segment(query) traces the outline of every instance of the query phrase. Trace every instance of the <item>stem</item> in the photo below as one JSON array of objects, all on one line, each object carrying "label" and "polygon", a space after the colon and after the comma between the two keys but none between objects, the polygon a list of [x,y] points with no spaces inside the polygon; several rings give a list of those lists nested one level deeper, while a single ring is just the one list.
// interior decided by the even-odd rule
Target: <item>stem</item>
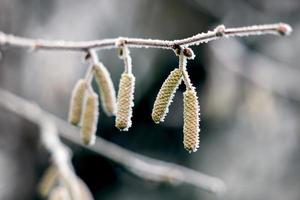
[{"label": "stem", "polygon": [[132,60],[130,54],[130,52],[127,46],[124,46],[123,49],[123,55],[124,53],[123,57],[125,72],[126,73],[131,74],[132,72]]},{"label": "stem", "polygon": [[88,92],[90,95],[94,93],[94,92],[91,85],[93,77],[94,69],[94,65],[99,63],[98,55],[97,54],[95,50],[91,49],[89,49],[88,52],[89,56],[90,54],[91,63],[85,75],[85,80],[87,81],[88,85]]},{"label": "stem", "polygon": [[[224,37],[244,36],[257,35],[273,34],[278,35],[288,35],[292,32],[292,28],[288,24],[282,23],[277,24],[259,25],[244,27],[230,28],[226,29],[224,25],[218,26],[215,30],[204,33],[200,33],[194,36],[184,39],[171,41],[167,40],[154,40],[150,39],[130,38],[122,38],[123,42],[127,47],[154,48],[173,49],[177,46],[186,46],[199,45],[200,43],[204,43]],[[21,47],[34,49],[59,50],[86,51],[92,49],[99,49],[118,48],[118,45],[116,45],[120,39],[119,38],[98,40],[90,41],[81,41],[77,42],[71,41],[61,41],[51,40],[33,39],[25,38],[7,34],[0,32],[0,46],[3,45]]]},{"label": "stem", "polygon": [[183,50],[181,50],[179,57],[179,67],[182,71],[183,75],[183,80],[185,84],[188,89],[192,89],[192,86],[191,81],[188,74],[186,69],[187,61],[187,57],[183,55],[183,51],[182,53]]}]

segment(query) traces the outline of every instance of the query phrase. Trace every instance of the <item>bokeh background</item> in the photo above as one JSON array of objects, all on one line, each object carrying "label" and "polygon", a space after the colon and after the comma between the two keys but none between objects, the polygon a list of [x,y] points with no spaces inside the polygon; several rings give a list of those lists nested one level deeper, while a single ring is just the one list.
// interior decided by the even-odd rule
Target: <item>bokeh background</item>
[{"label": "bokeh background", "polygon": [[[177,66],[178,60],[172,51],[157,49],[132,49],[133,71],[136,76],[135,105],[134,109],[133,126],[128,133],[119,132],[114,126],[114,119],[107,118],[104,114],[100,115],[97,135],[121,146],[141,154],[186,166],[223,179],[228,187],[226,194],[219,197],[190,186],[173,186],[156,184],[142,180],[130,174],[120,166],[107,159],[66,141],[74,153],[73,162],[76,172],[88,185],[96,199],[152,199],[231,199],[251,199],[296,200],[300,198],[300,70],[299,66],[300,38],[300,0],[229,0],[225,1],[209,0],[167,0],[163,1],[137,0],[118,1],[92,0],[85,1],[57,0],[50,1],[34,0],[0,0],[0,30],[7,33],[36,38],[76,40],[86,40],[116,37],[120,36],[165,39],[179,39],[212,29],[219,24],[224,24],[229,27],[278,22],[285,22],[293,25],[294,33],[289,37],[268,36],[224,39],[194,47],[196,58],[188,63],[188,70],[193,83],[196,87],[201,107],[201,137],[200,148],[196,153],[190,154],[184,150],[182,142],[182,102],[182,94],[185,89],[181,84],[164,124],[156,125],[151,120],[151,109],[157,93],[162,83],[172,69]],[[0,87],[8,90],[38,104],[46,110],[62,118],[67,119],[70,95],[75,82],[85,74],[88,64],[84,62],[82,52],[35,51],[13,48],[1,49],[0,72]],[[38,130],[36,126],[0,107],[0,200],[19,200],[40,199],[36,190],[36,186],[49,161],[38,140]],[[116,88],[123,68],[122,62],[117,56],[115,50],[99,51],[100,60],[109,68]]]}]

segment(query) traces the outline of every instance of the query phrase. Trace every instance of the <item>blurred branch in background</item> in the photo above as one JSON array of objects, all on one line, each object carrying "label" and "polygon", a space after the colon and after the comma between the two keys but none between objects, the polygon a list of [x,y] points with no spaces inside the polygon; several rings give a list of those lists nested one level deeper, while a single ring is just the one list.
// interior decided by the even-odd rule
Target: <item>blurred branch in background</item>
[{"label": "blurred branch in background", "polygon": [[[128,170],[139,177],[148,180],[158,182],[163,182],[173,184],[179,184],[184,183],[192,185],[214,193],[221,193],[225,191],[225,185],[223,181],[219,179],[182,166],[146,157],[147,156],[140,155],[125,149],[98,137],[94,146],[84,146],[94,152],[99,154],[120,164]],[[0,102],[1,106],[27,119],[44,127],[42,130],[48,130],[44,128],[49,127],[49,123],[53,122],[62,137],[78,145],[83,146],[80,142],[78,136],[78,129],[70,125],[66,122],[55,116],[39,108],[39,106],[29,102],[7,91],[0,89]],[[55,136],[55,131],[42,131],[42,142],[52,151],[57,151],[56,145],[52,147]],[[60,160],[62,155],[58,155],[57,160]],[[57,140],[55,144],[60,144]],[[53,126],[51,129],[56,130]],[[48,140],[49,137],[53,139]]]}]

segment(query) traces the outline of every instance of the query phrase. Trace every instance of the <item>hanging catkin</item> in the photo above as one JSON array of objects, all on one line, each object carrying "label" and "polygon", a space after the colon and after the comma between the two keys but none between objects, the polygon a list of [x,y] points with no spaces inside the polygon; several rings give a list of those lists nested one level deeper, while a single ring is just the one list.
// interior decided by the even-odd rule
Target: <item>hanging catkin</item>
[{"label": "hanging catkin", "polygon": [[94,93],[88,96],[87,96],[84,108],[82,120],[81,129],[81,139],[84,145],[90,145],[94,144],[97,125],[99,112],[98,111],[98,95]]},{"label": "hanging catkin", "polygon": [[69,113],[69,117],[68,119],[70,123],[74,125],[78,125],[80,121],[81,117],[83,101],[84,101],[85,93],[87,88],[87,84],[86,80],[82,79],[81,79],[79,80],[78,80],[73,90],[71,98]]},{"label": "hanging catkin", "polygon": [[152,112],[152,118],[155,123],[163,122],[166,115],[167,115],[169,108],[170,105],[174,96],[175,92],[182,80],[182,70],[177,68],[172,71],[164,82],[161,88],[160,89],[155,101],[154,104]]},{"label": "hanging catkin", "polygon": [[196,152],[199,147],[199,130],[200,132],[199,125],[199,112],[200,108],[199,107],[197,95],[193,87],[192,89],[187,89],[184,93],[184,100],[184,124],[183,129],[184,137],[184,141],[183,141],[185,149],[189,151],[190,152]]},{"label": "hanging catkin", "polygon": [[107,115],[110,116],[112,116],[116,114],[116,96],[114,86],[109,72],[105,66],[101,63],[94,65],[94,73],[96,81],[98,85],[100,95],[101,99],[101,103],[102,107]]},{"label": "hanging catkin", "polygon": [[134,105],[133,101],[134,95],[135,78],[133,74],[125,73],[123,73],[120,80],[117,103],[117,112],[116,117],[115,126],[121,130],[126,131],[131,127],[132,121],[131,123],[132,112],[132,108]]}]

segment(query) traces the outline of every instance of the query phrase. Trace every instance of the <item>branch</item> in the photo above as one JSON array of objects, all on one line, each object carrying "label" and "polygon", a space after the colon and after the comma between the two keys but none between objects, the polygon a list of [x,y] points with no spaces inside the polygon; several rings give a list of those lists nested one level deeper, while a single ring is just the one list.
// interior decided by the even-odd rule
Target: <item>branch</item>
[{"label": "branch", "polygon": [[228,37],[258,35],[272,34],[279,35],[289,35],[293,29],[288,24],[282,23],[277,24],[257,25],[245,27],[227,28],[223,25],[216,27],[213,31],[209,31],[206,33],[200,33],[194,36],[184,39],[171,41],[167,40],[154,40],[150,39],[128,38],[123,38],[108,39],[89,41],[81,41],[77,42],[71,41],[56,41],[37,39],[30,39],[7,34],[0,32],[0,46],[3,45],[35,49],[56,50],[86,51],[89,49],[102,49],[117,48],[120,41],[124,42],[127,47],[159,48],[168,49],[175,49],[179,46],[186,46],[199,45],[200,43],[204,43],[224,37]]},{"label": "branch", "polygon": [[[225,185],[223,181],[219,179],[185,167],[170,163],[154,159],[141,155],[135,153],[125,149],[98,137],[94,146],[84,146],[92,151],[105,157],[121,165],[134,174],[144,179],[159,182],[164,182],[174,184],[186,183],[206,190],[215,193],[220,193],[225,191]],[[66,122],[55,116],[43,110],[37,105],[30,102],[0,88],[0,105],[5,108],[29,120],[34,123],[47,125],[49,122],[53,122],[60,133],[62,137],[78,145],[83,146],[79,141],[78,135],[78,129],[70,125]],[[42,134],[48,132],[48,137],[56,137],[47,131],[42,131]],[[53,150],[56,148],[49,147]],[[50,144],[48,140],[48,145]]]}]

